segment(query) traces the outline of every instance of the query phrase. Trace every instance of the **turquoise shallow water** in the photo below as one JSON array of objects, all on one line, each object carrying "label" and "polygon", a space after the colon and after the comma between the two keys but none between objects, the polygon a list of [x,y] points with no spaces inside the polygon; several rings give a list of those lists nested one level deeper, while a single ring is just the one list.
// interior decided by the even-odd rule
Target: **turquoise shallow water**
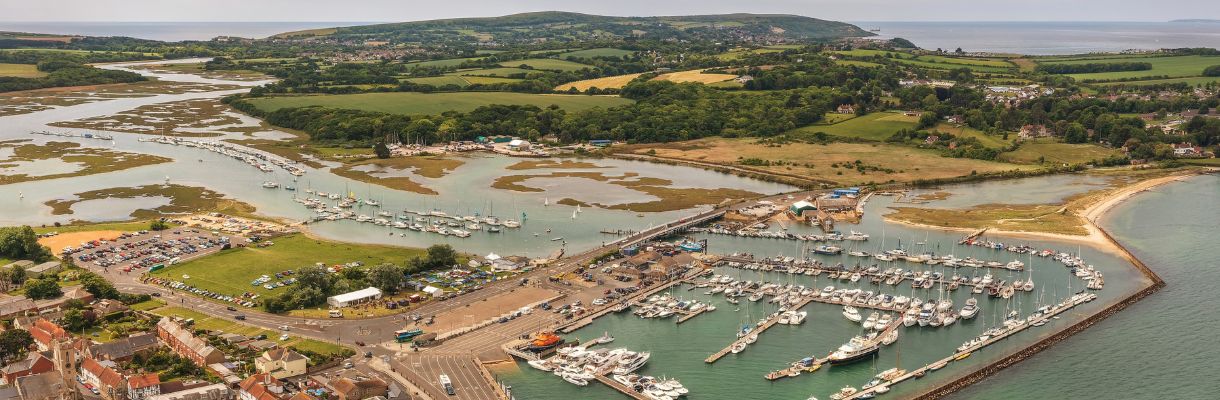
[{"label": "turquoise shallow water", "polygon": [[[838,307],[813,303],[803,309],[811,313],[805,326],[772,328],[742,354],[729,356],[710,366],[702,359],[731,342],[735,328],[747,319],[744,307],[736,311],[719,296],[708,296],[679,287],[673,294],[689,299],[711,300],[720,308],[677,327],[672,321],[642,320],[629,315],[609,315],[575,334],[588,339],[607,331],[619,338],[612,346],[651,351],[654,357],[641,372],[679,378],[692,392],[691,398],[710,399],[771,398],[804,399],[811,395],[824,399],[842,385],[860,386],[878,371],[898,365],[911,370],[950,354],[955,346],[984,329],[992,313],[1005,305],[985,300],[980,318],[945,329],[905,328],[897,344],[883,349],[876,361],[828,368],[791,379],[768,383],[761,375],[802,357],[815,354],[822,356],[858,332],[859,328],[840,317]],[[1201,375],[1207,366],[1201,362],[1212,357],[1189,354],[1157,336],[1169,326],[1181,327],[1177,340],[1196,338],[1214,322],[1204,318],[1206,306],[1196,305],[1207,279],[1185,294],[1157,294],[1152,298],[1193,305],[1166,304],[1176,312],[1152,311],[1155,316],[1143,316],[1138,306],[955,398],[1131,398],[1132,394],[1154,393],[1149,377],[1174,374],[1183,398],[1202,395],[1190,389],[1202,377],[1182,377],[1172,365],[1178,360],[1194,360]],[[1219,190],[1216,177],[1201,177],[1188,184],[1174,184],[1134,198],[1104,222],[1123,242],[1132,241],[1136,254],[1159,252],[1164,259],[1149,258],[1149,265],[1205,266],[1197,249],[1209,240],[1205,230],[1216,224],[1215,214],[1199,219]],[[1148,284],[1133,268],[1113,255],[1086,248],[1078,249],[1087,261],[1106,273],[1107,288],[1099,293],[1101,300],[1074,309],[1046,327],[1030,329],[920,380],[898,385],[885,398],[904,398],[936,384],[948,381],[1090,314]],[[959,233],[930,232],[884,223],[878,218],[893,199],[877,196],[869,206],[869,214],[860,226],[839,229],[858,229],[874,236],[863,250],[876,251],[883,231],[888,238],[885,248],[894,248],[899,237],[907,244],[925,240],[940,253],[1008,261],[1013,255],[979,248],[953,248]],[[595,383],[581,389],[523,365],[496,370],[520,399],[623,398],[618,394]],[[799,254],[802,250],[796,242],[708,235],[710,251],[720,253],[747,251],[762,256]],[[1066,294],[1067,270],[1057,263],[1034,258],[1034,277],[1049,300]],[[809,277],[725,269],[717,272],[739,274],[744,279],[813,283]],[[1125,370],[1129,384],[1142,387],[1143,391],[1110,389],[1108,370]],[[1076,252],[1077,245],[993,238],[999,240]],[[761,312],[771,312],[770,305],[755,303],[750,312],[755,320]],[[909,286],[885,287],[886,292],[910,295]],[[1128,326],[1106,329],[1107,325],[1128,318],[1137,318]],[[959,307],[970,294],[961,290],[952,296]],[[844,286],[846,282],[819,280],[816,286]],[[1038,291],[1021,302],[1028,311]],[[1195,260],[1174,259],[1174,254],[1191,253]],[[1175,241],[1173,246],[1160,245],[1155,240]],[[950,189],[966,197],[971,190]],[[1160,364],[1155,372],[1141,365]],[[923,292],[922,297],[936,297],[936,292]],[[1027,201],[1028,194],[1013,196]],[[790,227],[795,232],[810,228]]]},{"label": "turquoise shallow water", "polygon": [[954,399],[1193,399],[1217,398],[1214,364],[1220,355],[1216,332],[1220,326],[1214,285],[1220,281],[1220,264],[1216,263],[1217,228],[1220,224],[1220,214],[1215,207],[1220,196],[1220,176],[1194,177],[1186,183],[1171,184],[1143,194],[1113,210],[1103,222],[1113,235],[1168,283],[1164,289],[1108,319],[1005,372],[955,395]]}]

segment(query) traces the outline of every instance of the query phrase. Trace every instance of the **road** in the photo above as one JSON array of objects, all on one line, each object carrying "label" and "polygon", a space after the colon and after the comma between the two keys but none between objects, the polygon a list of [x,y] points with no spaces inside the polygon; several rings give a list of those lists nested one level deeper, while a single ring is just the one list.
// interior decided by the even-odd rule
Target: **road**
[{"label": "road", "polygon": [[[102,268],[90,265],[90,269],[110,280],[120,291],[130,293],[159,293],[167,303],[237,322],[273,330],[285,325],[291,327],[291,334],[339,344],[365,351],[371,351],[376,357],[389,356],[393,370],[435,398],[482,399],[497,399],[496,391],[482,375],[474,363],[475,357],[503,356],[500,346],[509,341],[563,321],[558,314],[538,311],[502,324],[494,324],[451,339],[435,347],[415,352],[389,340],[392,332],[413,324],[406,314],[437,315],[456,310],[512,291],[520,286],[520,278],[527,278],[534,284],[545,285],[562,294],[573,296],[588,304],[609,286],[585,288],[552,284],[547,281],[549,276],[571,272],[599,256],[618,250],[621,243],[638,243],[692,226],[692,222],[720,215],[728,207],[722,207],[671,222],[602,246],[561,259],[551,265],[486,285],[482,289],[444,301],[433,301],[395,315],[365,319],[311,319],[272,314],[253,309],[242,309],[237,312],[227,311],[230,304],[217,302],[164,287],[143,282],[140,275]],[[448,374],[457,390],[457,396],[448,396],[442,392],[438,380],[439,374]],[[354,360],[361,369],[368,368],[359,353]],[[239,314],[247,316],[243,322],[234,318]],[[355,346],[356,341],[366,342],[367,347]]]}]

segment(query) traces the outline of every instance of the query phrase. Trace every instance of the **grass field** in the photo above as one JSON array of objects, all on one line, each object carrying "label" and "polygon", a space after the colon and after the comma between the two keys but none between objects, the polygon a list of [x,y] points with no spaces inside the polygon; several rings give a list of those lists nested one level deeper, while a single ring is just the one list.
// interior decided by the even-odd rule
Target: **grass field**
[{"label": "grass field", "polygon": [[434,93],[395,92],[391,93],[364,93],[360,94],[269,97],[251,99],[250,102],[264,111],[271,111],[282,108],[291,107],[319,106],[384,112],[397,114],[418,115],[432,115],[450,111],[468,112],[482,106],[494,104],[548,106],[554,104],[569,110],[581,110],[596,107],[610,107],[628,104],[632,101],[620,97],[598,96],[579,96],[532,94],[503,92],[480,92]]},{"label": "grass field", "polygon": [[278,341],[279,333],[249,325],[242,324],[206,314],[195,310],[179,307],[161,307],[150,310],[151,313],[162,316],[194,319],[196,328],[238,334],[249,337],[253,337],[262,334],[284,346],[300,350],[306,350],[321,354],[342,355],[349,355],[351,351],[337,344],[308,339],[293,335],[286,341]]},{"label": "grass field", "polygon": [[45,76],[45,73],[37,69],[36,65],[30,64],[18,64],[0,63],[0,77],[35,78]]},{"label": "grass field", "polygon": [[1163,79],[1155,79],[1132,81],[1098,83],[1093,85],[1100,86],[1145,86],[1165,84],[1175,84],[1184,83],[1192,86],[1205,85],[1214,82],[1220,82],[1220,77],[1207,77],[1200,76],[1196,77],[1171,78]]},{"label": "grass field", "polygon": [[839,65],[852,66],[867,67],[871,68],[876,67],[880,67],[883,65],[877,63],[865,61],[849,60],[835,60],[835,63]]},{"label": "grass field", "polygon": [[1047,163],[1064,164],[1079,164],[1109,157],[1121,155],[1121,151],[1090,144],[1071,144],[1048,141],[1024,142],[1017,150],[999,154],[999,160],[1007,162],[1026,164],[1037,164],[1041,156]]},{"label": "grass field", "polygon": [[666,80],[679,83],[693,82],[707,84],[726,81],[736,78],[738,75],[731,74],[703,73],[703,70],[690,70],[688,71],[681,71],[662,74],[652,79],[655,80]]},{"label": "grass field", "polygon": [[[881,143],[844,143],[816,144],[794,143],[779,145],[762,144],[753,139],[706,138],[697,140],[664,144],[632,145],[620,147],[621,151],[637,154],[654,154],[663,158],[741,167],[741,160],[753,158],[767,161],[773,165],[749,167],[752,169],[845,185],[853,185],[893,181],[908,182],[920,179],[946,178],[969,175],[972,171],[982,173],[1021,169],[1031,169],[1035,167],[969,159],[942,157],[934,151]],[[865,168],[863,173],[853,166],[858,159]]]},{"label": "grass field", "polygon": [[614,48],[595,48],[591,49],[579,50],[560,54],[560,58],[571,58],[569,57],[580,58],[607,57],[621,57],[630,55],[634,53],[634,51]]},{"label": "grass field", "polygon": [[435,60],[412,62],[406,64],[409,68],[422,67],[451,67],[459,65],[467,61],[480,59],[483,57],[472,57],[470,58],[447,59],[439,60]]},{"label": "grass field", "polygon": [[749,49],[741,48],[737,49],[733,49],[715,56],[717,58],[724,61],[731,61],[736,60],[748,55],[772,53],[777,53],[785,50],[782,48],[777,48],[763,47],[765,48]]},{"label": "grass field", "polygon": [[631,74],[612,76],[571,82],[557,86],[554,90],[561,91],[567,91],[574,88],[582,92],[590,88],[595,87],[603,89],[608,88],[621,88],[641,75],[641,73]]},{"label": "grass field", "polygon": [[901,129],[915,129],[919,116],[907,116],[901,113],[887,112],[876,112],[828,125],[814,125],[798,128],[794,131],[807,133],[822,132],[833,135],[871,140],[882,141],[888,138]]},{"label": "grass field", "polygon": [[965,125],[959,126],[955,126],[949,123],[941,122],[936,125],[934,129],[940,132],[949,133],[957,137],[968,137],[978,139],[984,146],[994,148],[1001,148],[1010,145],[1016,136],[1015,134],[1009,135],[1010,139],[1006,140],[1001,136],[993,135],[989,135],[983,132]]},{"label": "grass field", "polygon": [[1162,76],[1173,78],[1186,77],[1196,77],[1201,75],[1204,68],[1213,65],[1220,65],[1220,56],[1210,56],[1191,55],[1187,56],[1149,57],[1130,57],[1118,59],[1096,59],[1088,58],[1063,61],[1057,60],[1053,61],[1043,60],[1038,61],[1043,64],[1077,64],[1119,62],[1146,62],[1152,65],[1152,70],[1072,74],[1065,75],[1080,80],[1090,79],[1095,80],[1112,80],[1117,79]]},{"label": "grass field", "polygon": [[1012,70],[1016,65],[1006,60],[992,58],[958,57],[935,55],[917,55],[905,52],[877,50],[857,49],[848,51],[835,51],[836,54],[858,57],[871,57],[878,56],[885,57],[888,53],[893,56],[892,60],[897,63],[935,69],[952,69],[965,67],[976,71],[1000,73]]},{"label": "grass field", "polygon": [[[263,248],[249,247],[224,250],[216,254],[171,266],[156,272],[151,275],[184,281],[196,287],[230,295],[236,295],[246,292],[250,292],[266,296],[292,290],[292,286],[271,290],[249,283],[264,274],[273,276],[277,272],[309,266],[319,263],[330,265],[359,261],[368,266],[384,263],[404,264],[409,258],[425,253],[422,249],[412,249],[396,247],[322,241],[309,238],[301,233],[273,239],[274,245]],[[181,279],[182,275],[189,275],[190,279]]]},{"label": "grass field", "polygon": [[539,73],[539,71],[526,69],[507,67],[501,68],[494,68],[459,71],[447,74],[445,75],[470,76],[482,76],[505,77],[512,75],[521,74]]},{"label": "grass field", "polygon": [[506,67],[518,67],[524,65],[528,66],[534,69],[543,70],[551,70],[565,72],[577,71],[586,68],[592,68],[588,65],[564,60],[539,58],[537,59],[531,59],[517,60],[501,62],[500,65]]},{"label": "grass field", "polygon": [[403,79],[413,83],[437,86],[455,85],[460,87],[464,87],[476,84],[492,84],[518,82],[519,79],[482,76],[468,76],[446,75],[445,76],[410,78]]}]

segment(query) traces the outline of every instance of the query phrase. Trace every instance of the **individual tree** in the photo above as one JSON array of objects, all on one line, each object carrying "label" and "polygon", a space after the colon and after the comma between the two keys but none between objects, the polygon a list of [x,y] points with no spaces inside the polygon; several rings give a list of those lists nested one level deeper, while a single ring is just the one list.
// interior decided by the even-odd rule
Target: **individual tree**
[{"label": "individual tree", "polygon": [[34,300],[38,300],[56,298],[62,296],[62,291],[54,279],[31,279],[25,283],[24,288],[26,297]]},{"label": "individual tree", "polygon": [[148,230],[155,231],[161,231],[169,229],[169,225],[165,222],[159,219],[151,222]]},{"label": "individual tree", "polygon": [[0,333],[0,360],[6,363],[20,359],[24,356],[30,347],[35,341],[27,330],[17,329],[10,329]]},{"label": "individual tree", "polygon": [[119,298],[120,294],[116,288],[108,281],[102,277],[92,272],[82,272],[80,278],[82,287],[96,298],[101,299],[115,299]]},{"label": "individual tree", "polygon": [[316,266],[306,266],[298,270],[296,274],[297,279],[300,285],[309,288],[316,288],[323,293],[329,293],[334,284],[334,280],[324,267]]},{"label": "individual tree", "polygon": [[390,150],[384,142],[378,140],[373,148],[375,154],[377,158],[382,159],[386,159],[390,158],[391,154]]},{"label": "individual tree", "polygon": [[385,263],[370,268],[368,275],[368,280],[371,285],[389,293],[395,293],[405,279],[405,275],[402,267],[389,263]]},{"label": "individual tree", "polygon": [[425,264],[426,268],[433,269],[443,268],[457,264],[457,253],[449,244],[439,244],[428,247],[427,252],[427,258]]}]

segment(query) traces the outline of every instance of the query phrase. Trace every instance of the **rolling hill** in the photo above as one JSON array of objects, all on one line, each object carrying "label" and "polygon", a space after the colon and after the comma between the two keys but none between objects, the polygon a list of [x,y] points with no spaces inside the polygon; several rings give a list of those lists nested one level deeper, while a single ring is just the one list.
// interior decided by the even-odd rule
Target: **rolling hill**
[{"label": "rolling hill", "polygon": [[768,40],[781,38],[791,40],[814,40],[869,36],[874,35],[852,24],[794,15],[762,14],[737,14],[641,17],[621,17],[550,11],[516,14],[497,17],[447,19],[341,27],[330,29],[290,32],[276,35],[280,38],[296,38],[325,36],[342,40],[380,40],[398,42],[432,42],[443,41],[515,43],[531,42],[543,39],[553,41],[575,41],[631,37],[656,40],[671,39],[704,39],[737,41]]}]

